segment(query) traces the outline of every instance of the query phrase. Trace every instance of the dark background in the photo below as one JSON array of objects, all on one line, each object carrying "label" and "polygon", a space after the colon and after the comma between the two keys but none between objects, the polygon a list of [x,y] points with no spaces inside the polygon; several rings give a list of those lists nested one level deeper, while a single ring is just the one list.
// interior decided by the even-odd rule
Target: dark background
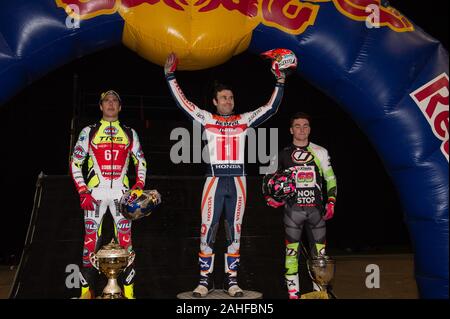
[{"label": "dark background", "polygon": [[[168,149],[176,142],[169,140],[170,129],[181,126],[189,129],[191,125],[182,112],[175,109],[164,79],[162,67],[150,63],[124,47],[116,47],[82,58],[51,73],[31,85],[0,108],[1,128],[3,150],[0,162],[3,171],[0,178],[0,184],[4,199],[2,207],[3,227],[1,234],[0,263],[16,263],[24,242],[32,208],[36,178],[41,171],[48,175],[67,175],[70,146],[70,126],[74,111],[74,94],[78,106],[75,110],[78,127],[101,116],[96,105],[99,93],[111,88],[118,91],[124,101],[124,109],[120,117],[139,132],[144,144],[151,175],[202,175],[203,169],[202,164],[183,164],[175,166],[168,161]],[[297,75],[289,77],[284,99],[277,115],[265,123],[264,127],[279,127],[279,147],[289,144],[291,138],[288,130],[289,116],[299,110],[310,113],[314,118],[311,140],[329,150],[338,180],[339,192],[335,218],[328,223],[328,239],[331,247],[349,252],[401,250],[410,250],[409,236],[403,220],[403,214],[398,195],[377,154],[361,131],[346,113],[334,102]],[[202,71],[178,72],[177,78],[187,97],[199,105],[205,105],[205,98],[211,82],[216,79],[224,80],[234,87],[237,113],[248,111],[265,103],[272,91],[274,81],[267,62],[254,55],[244,53],[217,67]],[[448,1],[392,1],[393,5],[424,30],[439,40],[448,50]],[[249,175],[257,175],[257,165],[249,165]],[[74,79],[77,75],[77,90],[74,92]],[[366,171],[370,171],[370,178],[363,176]]]}]

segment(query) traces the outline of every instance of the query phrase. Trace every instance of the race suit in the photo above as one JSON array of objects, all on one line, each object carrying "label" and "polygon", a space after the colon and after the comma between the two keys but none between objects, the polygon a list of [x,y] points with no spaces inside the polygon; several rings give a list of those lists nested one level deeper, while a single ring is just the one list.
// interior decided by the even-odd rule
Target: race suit
[{"label": "race suit", "polygon": [[201,213],[202,217],[199,262],[202,276],[213,272],[214,257],[213,248],[222,211],[225,213],[225,227],[227,239],[227,252],[225,256],[225,272],[231,276],[236,276],[240,258],[240,244],[241,228],[247,197],[244,163],[245,139],[248,127],[256,127],[276,113],[281,101],[285,84],[277,83],[270,99],[266,104],[251,112],[235,115],[225,115],[213,114],[200,108],[186,98],[179,86],[173,73],[169,73],[166,78],[171,92],[178,106],[193,120],[201,124],[208,141],[209,164],[201,202]]},{"label": "race suit", "polygon": [[[102,119],[99,123],[83,128],[73,151],[71,162],[71,172],[77,191],[81,192],[87,188],[97,202],[93,211],[85,210],[84,215],[85,234],[82,260],[81,281],[84,286],[88,286],[92,280],[95,272],[89,260],[89,255],[100,248],[102,231],[102,224],[105,213],[108,207],[113,218],[115,237],[121,246],[131,252],[132,250],[131,221],[123,217],[118,208],[119,201],[124,192],[129,189],[129,182],[127,174],[130,156],[136,168],[136,180],[143,188],[145,184],[146,170],[146,163],[137,134],[134,130],[119,123],[119,121],[109,122]],[[124,284],[129,285],[133,282],[135,272],[133,264],[124,271]],[[87,185],[83,176],[82,168],[86,158],[88,160]]]},{"label": "race suit", "polygon": [[306,222],[306,231],[310,242],[310,246],[312,256],[325,255],[326,235],[325,221],[322,217],[322,213],[324,209],[323,190],[323,180],[326,184],[326,189],[327,199],[335,201],[337,188],[336,179],[332,168],[327,150],[319,145],[310,142],[306,147],[299,147],[292,144],[281,151],[278,157],[278,171],[282,171],[288,169],[295,171],[296,194],[288,200],[284,208],[284,217],[286,248],[286,256],[285,263],[286,271],[285,275],[289,296],[298,295],[299,291],[298,274],[298,250],[303,228]]}]

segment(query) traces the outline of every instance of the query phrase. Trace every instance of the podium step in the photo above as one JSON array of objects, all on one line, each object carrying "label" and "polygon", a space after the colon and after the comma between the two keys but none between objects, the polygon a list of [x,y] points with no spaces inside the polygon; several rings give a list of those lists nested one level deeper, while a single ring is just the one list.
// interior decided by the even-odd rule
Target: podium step
[{"label": "podium step", "polygon": [[228,299],[232,300],[251,299],[262,299],[263,295],[262,293],[255,291],[248,290],[244,290],[244,294],[243,297],[230,297],[227,293],[220,289],[216,289],[210,293],[205,297],[199,298],[193,296],[192,291],[182,292],[177,295],[177,299],[192,299],[196,300],[215,299]]}]

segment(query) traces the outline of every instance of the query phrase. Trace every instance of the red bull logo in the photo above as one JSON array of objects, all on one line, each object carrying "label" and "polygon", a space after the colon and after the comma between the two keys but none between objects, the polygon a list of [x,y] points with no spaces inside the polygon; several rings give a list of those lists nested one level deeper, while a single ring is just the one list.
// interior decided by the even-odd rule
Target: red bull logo
[{"label": "red bull logo", "polygon": [[307,2],[302,2],[290,0],[197,0],[192,5],[186,0],[105,0],[101,1],[95,0],[55,0],[58,6],[65,8],[69,14],[73,14],[82,19],[88,19],[105,14],[113,14],[122,9],[131,9],[145,4],[151,6],[161,2],[175,10],[182,11],[194,7],[197,12],[210,12],[222,7],[229,11],[236,11],[245,16],[253,18],[261,15],[263,24],[277,28],[290,33],[300,34],[310,25],[314,24],[320,5],[311,3],[312,2],[320,3],[332,1],[339,12],[354,20],[365,22],[372,12],[366,10],[371,6],[376,6],[379,10],[379,25],[388,27],[397,32],[411,31],[415,30],[410,21],[394,8],[388,5],[383,5],[383,0],[311,0]]},{"label": "red bull logo", "polygon": [[57,5],[66,9],[68,13],[82,19],[88,19],[105,14],[113,14],[119,11],[130,9],[146,4],[151,6],[161,3],[175,10],[184,11],[188,8],[193,9],[199,13],[211,12],[219,8],[223,8],[229,11],[237,11],[242,15],[251,18],[256,18],[260,16],[263,24],[277,28],[289,33],[298,34],[302,33],[309,25],[313,25],[320,7],[319,5],[291,0],[197,0],[192,5],[185,0],[107,0],[103,1],[93,0],[56,0]]},{"label": "red bull logo", "polygon": [[367,11],[368,6],[376,7],[374,20],[376,27],[388,27],[397,32],[411,31],[414,29],[411,23],[395,9],[387,5],[383,6],[384,0],[55,0],[58,7],[64,8],[70,17],[82,20],[89,19],[99,16],[118,13],[125,21],[122,39],[124,45],[135,51],[144,58],[159,65],[163,65],[169,52],[175,51],[180,59],[178,70],[198,70],[218,65],[227,61],[231,56],[239,54],[247,49],[251,41],[253,32],[257,26],[261,24],[294,35],[299,35],[315,24],[321,6],[334,6],[344,16],[356,21],[363,21],[367,24],[374,13]]},{"label": "red bull logo", "polygon": [[139,191],[133,190],[130,194],[126,201],[128,203],[126,204],[131,204],[138,199],[139,195],[140,197]]},{"label": "red bull logo", "polygon": [[430,126],[433,133],[438,139],[442,141],[440,149],[444,156],[449,162],[449,78],[447,74],[443,73],[437,77],[416,90],[410,94],[411,97],[415,102],[423,114]]}]

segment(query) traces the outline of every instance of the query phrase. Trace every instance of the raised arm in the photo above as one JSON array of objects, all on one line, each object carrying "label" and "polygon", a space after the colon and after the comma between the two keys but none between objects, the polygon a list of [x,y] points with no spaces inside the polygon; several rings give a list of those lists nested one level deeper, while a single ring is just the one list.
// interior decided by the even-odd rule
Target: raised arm
[{"label": "raised arm", "polygon": [[259,126],[261,124],[272,116],[277,112],[278,108],[281,103],[284,91],[284,78],[283,82],[277,81],[273,92],[268,102],[264,105],[260,107],[253,111],[242,114],[247,120],[247,125],[253,127]]},{"label": "raised arm", "polygon": [[177,67],[178,59],[174,53],[170,53],[166,61],[164,69],[166,81],[167,81],[170,91],[178,107],[188,115],[192,119],[198,122],[203,125],[205,124],[205,116],[208,116],[210,113],[200,108],[186,98],[183,92],[178,84],[174,73]]}]

